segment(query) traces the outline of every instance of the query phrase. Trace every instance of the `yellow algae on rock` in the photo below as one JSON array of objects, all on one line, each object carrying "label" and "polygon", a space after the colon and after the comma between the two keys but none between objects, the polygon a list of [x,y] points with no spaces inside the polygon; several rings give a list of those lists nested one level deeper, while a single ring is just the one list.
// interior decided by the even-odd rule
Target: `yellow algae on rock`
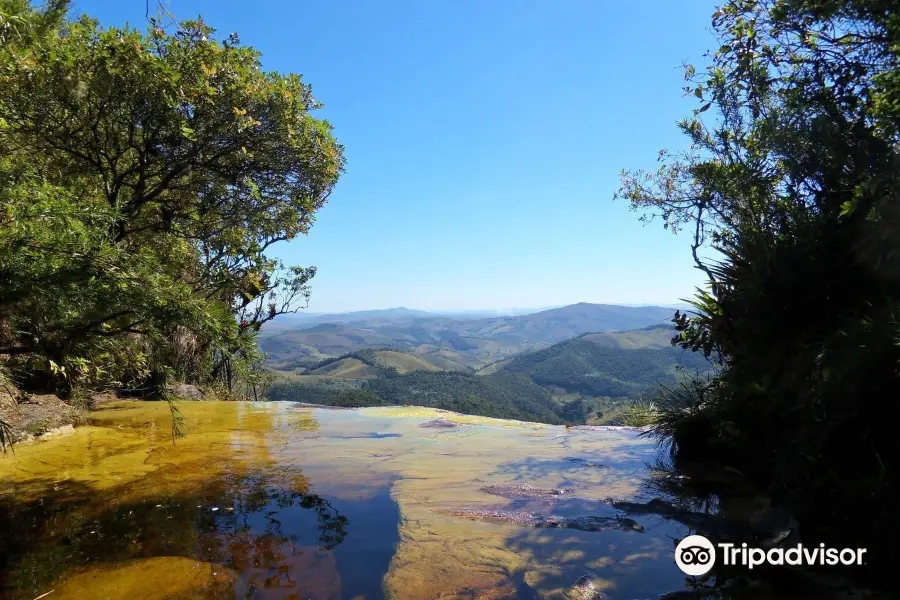
[{"label": "yellow algae on rock", "polygon": [[[578,469],[564,459],[575,454],[602,457],[601,461],[633,460],[630,438],[583,432],[566,433],[562,428],[544,427],[537,436],[527,436],[514,428],[461,430],[418,435],[431,436],[430,443],[421,445],[420,452],[397,455],[390,464],[402,474],[393,485],[392,494],[401,509],[400,542],[384,584],[392,598],[440,598],[442,593],[471,593],[475,597],[510,597],[523,582],[542,598],[559,597],[561,582],[567,578],[570,586],[583,572],[585,561],[597,559],[596,533],[528,530],[511,525],[465,521],[435,511],[440,508],[495,504],[499,499],[480,490],[488,483],[517,483],[558,488],[566,480],[578,482],[583,498],[627,497],[636,493],[642,481],[641,474],[600,469]],[[559,579],[545,585],[537,582],[533,585],[523,579],[527,573],[538,572],[552,567],[559,571]],[[439,414],[425,409],[416,416],[427,418]]]},{"label": "yellow algae on rock", "polygon": [[[612,514],[605,498],[636,498],[646,481],[652,443],[626,431],[573,431],[558,427],[464,415],[420,407],[390,407],[355,410],[334,410],[279,403],[200,402],[179,404],[186,436],[173,438],[171,411],[165,403],[120,402],[108,404],[72,435],[18,448],[0,462],[0,511],[9,510],[7,525],[24,538],[20,546],[0,546],[11,558],[13,598],[33,598],[47,590],[88,590],[81,597],[132,597],[125,581],[129,573],[153,578],[165,561],[174,561],[170,597],[207,597],[203,585],[222,584],[230,593],[265,598],[389,597],[396,600],[453,597],[506,598],[522,595],[555,599],[590,569],[596,585],[640,597],[658,595],[683,579],[665,551],[675,531],[668,524],[646,532],[534,529],[513,524],[480,522],[447,515],[447,509],[482,507],[549,515]],[[502,498],[481,489],[499,485],[568,490],[557,498]],[[226,565],[235,572],[228,579],[206,582],[186,565]],[[437,417],[469,426],[431,429],[419,425]],[[661,585],[637,572],[651,563],[665,580]]]},{"label": "yellow algae on rock", "polygon": [[50,597],[60,600],[69,599],[116,600],[128,598],[140,598],[144,600],[164,600],[185,598],[231,598],[231,590],[236,577],[235,572],[222,566],[181,557],[157,557],[148,559],[129,561],[120,565],[106,565],[97,567],[69,576],[56,588]]},{"label": "yellow algae on rock", "polygon": [[500,427],[522,427],[540,429],[554,427],[546,424],[507,419],[503,419],[473,415],[468,415],[440,409],[415,406],[390,406],[388,407],[372,407],[360,409],[361,414],[385,417],[404,417],[428,419],[442,418],[458,424],[491,426]]},{"label": "yellow algae on rock", "polygon": [[[70,436],[18,447],[0,462],[0,493],[14,494],[21,499],[36,498],[49,484],[73,491],[103,490],[138,482],[135,487],[124,492],[129,499],[143,495],[170,494],[195,486],[212,475],[235,465],[246,468],[246,462],[267,459],[261,455],[265,444],[279,433],[271,410],[232,402],[207,402],[180,405],[187,436],[175,437],[172,431],[172,416],[165,402],[118,402],[92,414],[92,426],[80,427]],[[301,430],[314,428],[308,412],[291,416],[284,427],[296,426]],[[150,476],[159,471],[166,471],[169,476],[157,478]]]}]

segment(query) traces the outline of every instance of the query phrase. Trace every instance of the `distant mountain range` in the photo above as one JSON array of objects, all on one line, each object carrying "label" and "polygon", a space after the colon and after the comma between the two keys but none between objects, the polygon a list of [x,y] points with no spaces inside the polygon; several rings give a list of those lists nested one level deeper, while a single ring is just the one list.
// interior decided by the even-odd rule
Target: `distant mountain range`
[{"label": "distant mountain range", "polygon": [[389,347],[423,356],[438,354],[471,367],[488,364],[525,351],[536,350],[585,333],[623,331],[669,323],[675,308],[652,306],[624,306],[580,303],[527,314],[495,317],[445,316],[404,308],[398,308],[327,315],[300,314],[278,319],[262,332],[259,342],[261,349],[269,355],[270,366],[280,371],[295,372],[324,359],[358,350]]},{"label": "distant mountain range", "polygon": [[[322,323],[344,323],[364,321],[387,321],[411,318],[437,318],[470,319],[497,318],[528,315],[580,305],[548,306],[535,308],[474,309],[420,310],[401,307],[334,313],[324,313],[303,311],[281,315],[267,326],[273,330],[278,330]],[[639,304],[611,305],[580,303],[582,305],[616,308],[684,308],[688,305],[681,303],[663,306]]]},{"label": "distant mountain range", "polygon": [[[670,346],[675,329],[668,325],[656,325],[635,331],[583,334],[533,352],[527,352],[483,366],[466,353],[447,350],[417,353],[385,349],[364,349],[325,359],[291,371],[279,370],[281,377],[269,390],[269,398],[345,406],[394,405],[423,405],[473,414],[556,423],[616,423],[629,402],[655,392],[659,384],[674,385],[679,379],[679,367],[693,373],[709,371],[711,365],[700,355]],[[583,317],[592,310],[582,307],[573,314]],[[320,331],[341,325],[323,324],[312,328]]]},{"label": "distant mountain range", "polygon": [[287,328],[295,328],[314,325],[321,323],[345,323],[363,321],[379,321],[421,317],[429,317],[440,316],[429,312],[401,307],[359,311],[340,313],[315,313],[303,311],[281,315],[268,325],[269,330],[281,330]]}]

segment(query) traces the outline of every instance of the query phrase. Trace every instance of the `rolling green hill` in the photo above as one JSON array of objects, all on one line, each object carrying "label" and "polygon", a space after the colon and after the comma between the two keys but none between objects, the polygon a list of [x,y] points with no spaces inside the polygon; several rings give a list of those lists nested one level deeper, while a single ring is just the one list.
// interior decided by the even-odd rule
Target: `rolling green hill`
[{"label": "rolling green hill", "polygon": [[396,370],[398,373],[402,374],[414,371],[441,371],[443,369],[431,363],[416,355],[392,350],[375,351],[375,360],[376,364],[383,368]]},{"label": "rolling green hill", "polygon": [[[277,322],[277,326],[263,330],[258,341],[260,347],[268,356],[268,366],[276,370],[290,372],[312,365],[328,357],[339,356],[365,349],[391,348],[415,354],[439,369],[465,370],[474,369],[523,353],[540,349],[584,333],[622,331],[660,324],[671,319],[675,309],[660,307],[628,307],[582,303],[523,315],[483,318],[454,318],[405,309],[396,309],[339,315],[296,315],[294,319]],[[447,358],[465,368],[452,368],[443,358]]]},{"label": "rolling green hill", "polygon": [[558,388],[566,392],[594,396],[626,397],[638,395],[657,382],[674,384],[677,365],[690,370],[708,371],[709,365],[702,355],[671,347],[668,343],[673,331],[667,327],[624,334],[591,334],[556,344],[546,349],[517,356],[501,369],[506,372],[523,373],[540,385]]},{"label": "rolling green hill", "polygon": [[[366,402],[376,405],[421,405],[480,415],[547,422],[598,423],[615,422],[629,402],[655,392],[660,384],[672,386],[677,382],[677,368],[703,372],[710,370],[710,364],[698,354],[671,347],[669,343],[674,331],[670,327],[655,327],[625,332],[585,334],[538,351],[526,353],[493,364],[476,372],[453,360],[453,353],[417,355],[386,349],[367,349],[324,360],[311,366],[305,373],[274,384],[268,394],[270,398],[346,406],[358,406]],[[438,358],[448,362],[449,369],[436,364]]]},{"label": "rolling green hill", "polygon": [[439,370],[452,371],[457,371],[470,373],[475,372],[475,368],[482,366],[481,362],[473,359],[463,354],[457,352],[446,350],[439,350],[417,355],[420,359],[434,366]]},{"label": "rolling green hill", "polygon": [[313,370],[307,371],[303,376],[325,376],[335,378],[355,379],[370,378],[379,375],[378,369],[354,357],[348,357],[328,364]]}]

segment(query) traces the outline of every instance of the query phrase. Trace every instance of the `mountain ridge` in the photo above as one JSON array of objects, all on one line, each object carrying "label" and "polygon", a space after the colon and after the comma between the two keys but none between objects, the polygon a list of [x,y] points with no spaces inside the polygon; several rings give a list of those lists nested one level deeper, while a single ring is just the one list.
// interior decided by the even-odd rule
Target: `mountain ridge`
[{"label": "mountain ridge", "polygon": [[624,332],[589,332],[535,351],[522,353],[479,370],[449,361],[442,363],[432,360],[433,355],[418,355],[389,348],[360,350],[319,361],[300,373],[273,385],[269,394],[270,398],[347,406],[414,404],[495,417],[522,418],[552,423],[616,423],[630,403],[656,391],[659,384],[674,386],[681,376],[679,369],[707,373],[711,367],[702,355],[670,346],[675,327],[662,325]]},{"label": "mountain ridge", "polygon": [[675,309],[655,306],[631,307],[584,302],[527,314],[496,317],[458,318],[431,315],[405,308],[366,312],[343,320],[312,320],[262,331],[259,340],[260,346],[269,356],[269,365],[279,370],[294,370],[333,356],[339,356],[356,350],[390,347],[419,354],[447,352],[465,355],[465,363],[471,366],[485,365],[520,353],[539,349],[584,333],[623,331],[664,324],[674,315]]}]

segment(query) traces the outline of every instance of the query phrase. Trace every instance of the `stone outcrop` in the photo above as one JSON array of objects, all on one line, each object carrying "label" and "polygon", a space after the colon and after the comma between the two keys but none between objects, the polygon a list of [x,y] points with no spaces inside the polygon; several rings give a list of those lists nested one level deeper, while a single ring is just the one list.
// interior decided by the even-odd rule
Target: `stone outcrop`
[{"label": "stone outcrop", "polygon": [[198,387],[191,384],[177,382],[169,385],[168,392],[177,399],[195,401],[199,401],[204,400],[205,396],[204,392]]},{"label": "stone outcrop", "polygon": [[516,498],[552,498],[572,493],[572,490],[567,489],[549,488],[538,487],[529,485],[505,484],[494,484],[480,488],[482,492],[511,499]]},{"label": "stone outcrop", "polygon": [[436,418],[436,419],[422,423],[419,427],[430,428],[457,428],[461,426],[460,424],[445,418]]},{"label": "stone outcrop", "polygon": [[682,523],[698,533],[707,537],[735,542],[755,542],[766,548],[774,547],[788,539],[791,534],[797,527],[797,523],[787,515],[773,511],[766,511],[750,523],[739,522],[718,515],[691,511],[657,498],[644,503],[606,499],[608,503],[627,514],[653,514]]},{"label": "stone outcrop", "polygon": [[12,388],[4,389],[0,394],[0,437],[0,445],[26,441],[40,437],[73,432],[73,425],[80,421],[83,413],[65,402],[57,396],[49,394],[23,394]]},{"label": "stone outcrop", "polygon": [[613,530],[643,532],[644,528],[632,519],[621,517],[601,517],[589,515],[566,517],[551,515],[543,515],[520,511],[513,511],[491,508],[464,507],[464,508],[436,509],[445,514],[465,518],[472,520],[516,525],[524,527],[573,529],[583,531],[598,531]]},{"label": "stone outcrop", "polygon": [[588,468],[603,469],[609,468],[609,466],[605,464],[578,457],[566,457],[564,460],[567,462],[573,463],[579,466]]}]

